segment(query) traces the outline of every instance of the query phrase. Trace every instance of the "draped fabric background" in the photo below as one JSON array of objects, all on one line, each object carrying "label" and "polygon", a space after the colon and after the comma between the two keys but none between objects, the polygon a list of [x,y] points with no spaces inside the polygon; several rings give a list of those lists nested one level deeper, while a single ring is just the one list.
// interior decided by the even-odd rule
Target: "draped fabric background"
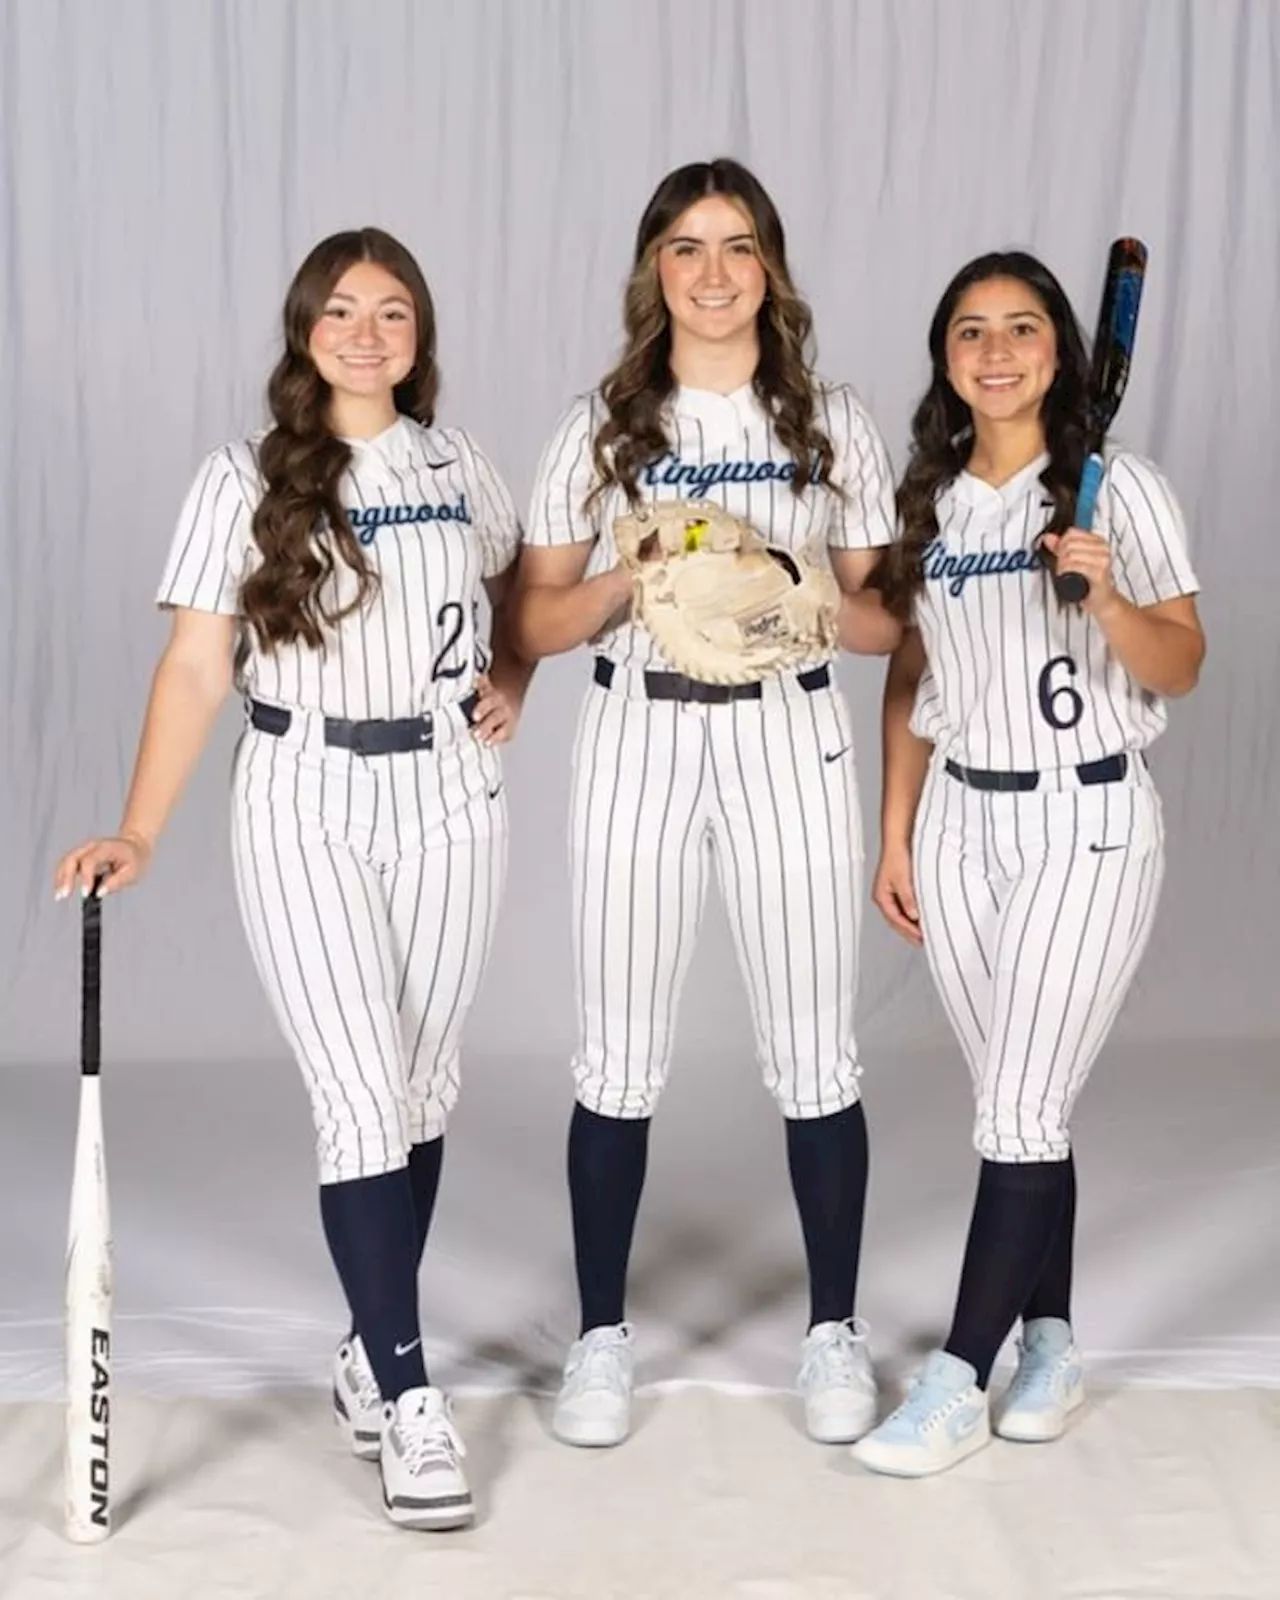
[{"label": "draped fabric background", "polygon": [[[1276,828],[1280,454],[1280,7],[1267,0],[211,0],[0,0],[0,840],[0,1064],[65,1068],[75,1054],[77,923],[48,887],[55,856],[81,836],[115,827],[164,622],[150,603],[181,497],[204,451],[259,426],[285,285],[303,253],[329,230],[377,222],[416,252],[436,295],[444,384],[441,418],[471,428],[525,502],[539,450],[567,399],[595,382],[615,352],[634,225],[655,182],[674,164],[729,152],[755,168],[783,211],[794,275],[814,306],[821,371],[856,384],[902,466],[908,414],[926,379],[925,328],[944,281],[970,255],[997,246],[1027,246],[1054,266],[1091,329],[1109,239],[1139,233],[1152,249],[1136,362],[1116,434],[1162,463],[1185,504],[1211,650],[1202,682],[1154,753],[1172,846],[1164,908],[1119,1038],[1155,1063],[1176,1039],[1191,1082],[1207,1085],[1225,1049],[1255,1045],[1269,1061],[1280,1038],[1280,854]],[[225,1066],[224,1132],[250,1147],[260,1126],[246,1065],[285,1057],[249,964],[234,904],[227,838],[227,768],[240,710],[230,705],[143,888],[108,907],[105,1036],[111,1061]],[[513,832],[508,900],[467,1045],[512,1115],[560,1140],[573,1026],[566,823],[571,728],[588,668],[582,651],[540,668],[508,770]],[[676,1075],[697,1074],[708,1114],[762,1116],[741,989],[720,911],[712,902],[681,1017]],[[870,1081],[900,1050],[950,1047],[924,966],[867,914],[860,1021]],[[860,738],[863,803],[874,866],[881,663],[846,660],[840,666]],[[548,1184],[559,1184],[559,1144],[547,1154]],[[928,1123],[928,1099],[901,1111]],[[1107,1106],[1102,1070],[1088,1093]]]},{"label": "draped fabric background", "polygon": [[[390,228],[418,253],[439,303],[444,417],[475,430],[524,502],[539,449],[568,397],[596,381],[618,346],[621,296],[635,224],[652,186],[671,165],[728,151],[755,167],[782,209],[795,274],[814,305],[821,370],[856,383],[902,462],[909,409],[923,386],[926,321],[950,272],[985,247],[1025,245],[1053,264],[1091,329],[1107,241],[1121,231],[1143,235],[1153,252],[1135,367],[1116,433],[1164,464],[1187,510],[1211,648],[1202,688],[1175,712],[1156,762],[1173,840],[1168,889],[1154,944],[1123,1026],[1138,1037],[1280,1037],[1280,849],[1267,793],[1278,772],[1276,630],[1280,293],[1280,8],[1257,0],[812,0],[622,4],[601,0],[205,0],[5,1],[0,37],[0,313],[7,338],[0,373],[3,781],[0,822],[9,863],[0,908],[4,1060],[65,1056],[70,940],[47,890],[51,860],[79,835],[115,826],[162,624],[150,601],[180,499],[202,451],[257,426],[287,278],[318,236],[366,220]],[[236,922],[225,838],[226,743],[205,760],[145,891],[117,913],[130,943],[107,988],[112,1044],[124,1056],[162,1061],[278,1052]],[[488,983],[469,1036],[475,1051],[563,1053],[571,1036],[564,823],[569,730],[586,664],[581,654],[541,672],[510,767],[515,828],[509,901]],[[861,1007],[868,1042],[944,1034],[922,963],[869,925]],[[727,938],[711,936],[685,1008],[683,1041],[748,1045]],[[865,807],[874,822],[879,663],[846,662],[843,675],[860,722]]]}]

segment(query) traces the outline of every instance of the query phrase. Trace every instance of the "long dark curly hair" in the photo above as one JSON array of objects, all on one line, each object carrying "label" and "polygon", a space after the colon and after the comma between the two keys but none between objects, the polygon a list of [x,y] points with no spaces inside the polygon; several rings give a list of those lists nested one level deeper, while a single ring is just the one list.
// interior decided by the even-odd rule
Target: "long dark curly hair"
[{"label": "long dark curly hair", "polygon": [[[331,388],[320,375],[309,353],[309,337],[336,284],[350,267],[365,260],[382,266],[404,287],[416,311],[416,355],[410,374],[393,390],[396,409],[428,426],[432,421],[439,387],[434,309],[424,276],[410,252],[390,235],[373,227],[333,234],[316,245],[301,264],[289,288],[283,308],[284,350],[268,381],[267,400],[275,424],[259,446],[259,466],[266,488],[253,516],[252,532],[263,559],[241,587],[241,610],[264,651],[299,640],[319,649],[326,630],[366,603],[376,591],[377,579],[350,527],[338,495],[339,481],[351,458],[350,448],[331,431],[327,417]],[[326,606],[322,594],[340,559],[357,575],[356,596],[344,607]]]},{"label": "long dark curly hair", "polygon": [[801,495],[813,480],[828,485],[835,456],[831,442],[815,421],[814,379],[810,359],[812,312],[793,284],[787,264],[783,225],[770,196],[750,171],[729,158],[679,167],[663,178],[647,204],[637,230],[633,267],[624,298],[625,350],[600,387],[608,414],[592,445],[597,476],[588,504],[614,483],[621,486],[632,505],[638,500],[637,475],[670,447],[659,416],[676,383],[670,365],[671,343],[670,321],[659,279],[657,254],[671,228],[690,207],[709,195],[721,195],[739,204],[749,216],[768,288],[758,319],[760,357],[753,380],[754,390],[771,417],[778,437],[796,464],[792,492]]},{"label": "long dark curly hair", "polygon": [[1060,532],[1070,526],[1078,484],[1087,448],[1087,393],[1089,362],[1085,341],[1070,302],[1056,277],[1037,258],[1020,251],[986,253],[963,266],[944,290],[929,327],[928,346],[932,364],[932,380],[913,416],[910,455],[896,496],[901,537],[884,551],[869,583],[881,590],[887,608],[905,621],[910,616],[912,600],[923,582],[923,552],[937,535],[936,498],[968,464],[974,441],[971,409],[958,396],[947,379],[946,335],[959,300],[971,286],[998,278],[1014,279],[1025,285],[1043,306],[1056,332],[1058,369],[1042,402],[1041,415],[1049,460],[1039,478],[1054,506],[1046,532]]}]

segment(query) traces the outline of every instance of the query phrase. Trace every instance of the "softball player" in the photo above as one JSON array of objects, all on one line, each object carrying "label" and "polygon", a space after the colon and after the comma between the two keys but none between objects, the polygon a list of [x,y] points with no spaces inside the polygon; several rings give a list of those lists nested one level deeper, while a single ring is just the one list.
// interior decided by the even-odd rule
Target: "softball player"
[{"label": "softball player", "polygon": [[573,1445],[616,1445],[629,1431],[633,1351],[624,1305],[627,1263],[644,1175],[649,1124],[667,1074],[674,1018],[713,861],[728,905],[766,1083],[785,1115],[789,1164],[809,1262],[812,1310],[799,1378],[811,1433],[822,1440],[851,1440],[874,1420],[874,1391],[863,1326],[852,1319],[868,1159],[853,1020],[861,867],[861,826],[849,720],[826,659],[743,688],[706,685],[668,671],[646,630],[628,614],[632,582],[618,561],[612,523],[631,501],[712,496],[780,546],[826,545],[845,594],[840,637],[849,648],[887,651],[895,630],[874,596],[856,595],[878,547],[892,539],[892,475],[874,423],[847,387],[816,382],[802,358],[810,318],[788,275],[782,226],[769,198],[749,171],[725,160],[683,167],[663,179],[642,216],[626,300],[627,350],[600,390],[568,408],[540,462],[522,567],[518,624],[521,650],[532,659],[592,642],[595,651],[575,751],[571,845],[580,1040],[573,1066],[577,1097],[569,1135],[569,1178],[582,1317],[554,1415],[556,1435]]},{"label": "softball player", "polygon": [[[354,1323],[334,1362],[334,1411],[357,1455],[380,1460],[387,1515],[403,1526],[444,1529],[470,1520],[472,1505],[447,1399],[425,1374],[416,1275],[437,1191],[445,1125],[458,1093],[458,1038],[481,975],[503,880],[507,827],[497,744],[512,736],[528,675],[506,646],[504,594],[519,546],[519,524],[506,488],[467,433],[432,422],[438,383],[433,305],[416,261],[389,235],[368,228],[323,240],[298,270],[284,306],[285,349],[269,383],[274,426],[264,437],[213,451],[200,469],[182,510],[157,598],[173,613],[173,634],[156,673],[133,784],[118,837],[80,845],[58,867],[59,894],[107,869],[106,891],[140,877],[234,677],[248,712],[232,778],[233,854],[239,903],[257,969],[306,1080],[316,1128],[322,1222]],[[478,624],[482,588],[495,606],[491,661]]]},{"label": "softball player", "polygon": [[[893,927],[923,948],[972,1072],[981,1169],[952,1327],[944,1348],[930,1355],[902,1406],[854,1447],[855,1457],[876,1471],[915,1477],[945,1469],[989,1442],[989,1371],[1014,1322],[1022,1321],[1018,1369],[993,1423],[1003,1437],[1030,1442],[1057,1438],[1083,1397],[1082,1364],[1069,1321],[1076,1186],[1068,1129],[1070,1112],[1122,1003],[1152,928],[1165,860],[1161,807],[1144,752],[1166,725],[1165,699],[1193,689],[1204,650],[1180,508],[1157,468],[1126,450],[1111,450],[1093,533],[1070,527],[1083,456],[1087,360],[1077,322],[1058,282],[1036,259],[1017,253],[985,256],[963,268],[944,293],[929,332],[934,378],[914,417],[912,453],[898,498],[903,534],[876,577],[892,610],[912,621],[886,678],[882,851],[873,897]],[[1059,604],[1049,574],[1053,565],[1088,575],[1090,594],[1080,607]]]}]

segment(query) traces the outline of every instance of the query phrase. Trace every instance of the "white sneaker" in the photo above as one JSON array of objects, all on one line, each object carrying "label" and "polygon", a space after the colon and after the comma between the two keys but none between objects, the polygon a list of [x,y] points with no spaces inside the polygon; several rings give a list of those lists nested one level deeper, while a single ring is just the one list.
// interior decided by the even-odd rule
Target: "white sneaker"
[{"label": "white sneaker", "polygon": [[352,1453],[360,1459],[377,1460],[380,1454],[382,1423],[382,1401],[377,1382],[358,1334],[339,1347],[334,1358],[332,1392],[334,1421],[346,1437]]},{"label": "white sneaker", "polygon": [[859,1438],[875,1424],[877,1397],[867,1343],[867,1325],[856,1318],[843,1321],[828,1321],[813,1326],[803,1343],[797,1386],[803,1398],[808,1436],[821,1443],[849,1443]]},{"label": "white sneaker", "polygon": [[474,1518],[472,1495],[460,1464],[466,1450],[452,1420],[448,1399],[435,1387],[418,1387],[406,1391],[395,1401],[384,1404],[380,1456],[384,1503],[388,1517],[399,1526],[424,1530],[442,1530],[464,1526]]},{"label": "white sneaker", "polygon": [[997,1413],[994,1430],[1002,1438],[1022,1442],[1046,1442],[1058,1438],[1065,1431],[1070,1415],[1084,1402],[1083,1365],[1068,1323],[1057,1318],[1041,1318],[1025,1323],[1020,1341],[1018,1367]]},{"label": "white sneaker", "polygon": [[969,1363],[938,1349],[930,1355],[903,1402],[885,1421],[851,1447],[852,1457],[873,1471],[903,1477],[922,1477],[948,1469],[986,1445],[991,1440],[987,1394],[977,1386],[975,1369]]},{"label": "white sneaker", "polygon": [[593,1328],[570,1347],[553,1416],[552,1431],[562,1442],[585,1447],[606,1447],[621,1443],[629,1433],[634,1364],[631,1326],[626,1322]]}]

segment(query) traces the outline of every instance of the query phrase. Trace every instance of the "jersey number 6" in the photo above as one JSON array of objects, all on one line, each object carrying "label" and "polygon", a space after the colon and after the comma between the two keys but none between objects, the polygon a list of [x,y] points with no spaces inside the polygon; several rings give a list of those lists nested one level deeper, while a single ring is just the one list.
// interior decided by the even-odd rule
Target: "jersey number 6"
[{"label": "jersey number 6", "polygon": [[1077,664],[1071,656],[1063,654],[1049,660],[1039,675],[1037,689],[1039,708],[1046,722],[1056,730],[1068,730],[1076,726],[1083,716],[1084,704],[1082,697],[1069,681],[1053,687],[1052,676],[1057,668],[1064,667],[1069,678],[1074,678],[1078,670]]}]

